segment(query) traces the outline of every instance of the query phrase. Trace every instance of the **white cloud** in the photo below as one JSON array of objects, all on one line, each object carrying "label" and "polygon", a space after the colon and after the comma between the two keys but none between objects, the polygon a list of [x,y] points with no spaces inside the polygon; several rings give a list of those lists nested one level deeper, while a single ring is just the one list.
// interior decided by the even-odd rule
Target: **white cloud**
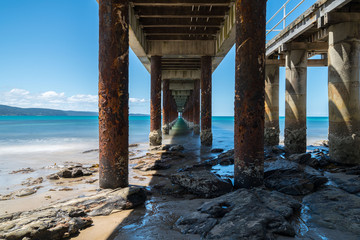
[{"label": "white cloud", "polygon": [[129,98],[130,103],[143,103],[148,102],[144,99],[136,98]]},{"label": "white cloud", "polygon": [[[12,106],[16,107],[33,108],[48,108],[64,110],[89,111],[98,111],[98,95],[82,94],[78,94],[70,96],[66,96],[64,92],[59,93],[55,91],[47,91],[40,93],[32,93],[26,90],[15,88],[7,92],[0,92],[0,104]],[[129,98],[130,112],[143,113],[147,113],[149,110],[149,100],[142,98]]]}]

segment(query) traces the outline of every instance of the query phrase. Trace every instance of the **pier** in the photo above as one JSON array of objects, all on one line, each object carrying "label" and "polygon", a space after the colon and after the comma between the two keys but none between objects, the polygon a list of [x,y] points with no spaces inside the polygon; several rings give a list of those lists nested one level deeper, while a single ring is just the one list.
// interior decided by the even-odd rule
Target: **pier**
[{"label": "pier", "polygon": [[266,35],[273,30],[266,27],[266,0],[260,0],[99,0],[99,135],[100,187],[107,188],[124,187],[128,185],[128,114],[129,99],[128,84],[129,46],[151,74],[151,126],[149,130],[149,144],[153,146],[162,145],[162,134],[167,134],[179,115],[184,119],[195,135],[200,134],[201,143],[205,146],[211,146],[213,137],[211,127],[212,74],[235,43],[236,50],[235,70],[234,183],[236,188],[258,186],[263,184],[264,146],[279,145],[279,66],[286,66],[285,127],[285,148],[292,153],[304,153],[306,149],[306,104],[307,66],[328,66],[329,118],[329,141],[330,157],[333,161],[344,164],[360,164],[360,110],[359,77],[360,25],[359,0],[319,0],[311,7],[266,43]]}]

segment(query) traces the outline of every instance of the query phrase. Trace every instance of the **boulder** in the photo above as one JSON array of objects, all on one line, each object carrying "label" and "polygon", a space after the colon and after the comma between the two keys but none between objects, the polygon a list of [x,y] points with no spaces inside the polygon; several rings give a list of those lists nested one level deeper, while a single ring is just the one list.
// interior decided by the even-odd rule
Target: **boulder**
[{"label": "boulder", "polygon": [[265,162],[264,167],[264,182],[266,187],[276,190],[283,193],[296,196],[309,194],[327,182],[327,178],[323,176],[320,172],[308,166],[301,165],[295,162],[280,159],[275,161]]},{"label": "boulder", "polygon": [[274,239],[274,234],[293,236],[295,235],[295,230],[287,220],[294,215],[294,212],[301,208],[301,204],[290,197],[275,191],[269,191],[258,188],[256,189],[240,189],[236,191],[211,200],[205,203],[195,212],[187,216],[182,217],[176,222],[176,226],[180,229],[182,233],[190,233],[201,234],[202,238],[211,239]]},{"label": "boulder", "polygon": [[225,150],[224,149],[218,148],[213,148],[212,150],[211,148],[211,153],[221,153]]},{"label": "boulder", "polygon": [[199,196],[207,198],[216,197],[222,195],[231,191],[233,187],[231,181],[226,181],[222,179],[217,175],[206,170],[201,170],[199,171],[193,171],[181,172],[171,175],[171,182],[179,185],[186,189],[191,193]]}]

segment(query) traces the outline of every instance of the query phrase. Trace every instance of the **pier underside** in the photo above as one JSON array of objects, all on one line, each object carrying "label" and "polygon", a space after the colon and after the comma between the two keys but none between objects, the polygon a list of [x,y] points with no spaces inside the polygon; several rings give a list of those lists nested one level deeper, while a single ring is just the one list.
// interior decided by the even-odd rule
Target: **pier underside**
[{"label": "pier underside", "polygon": [[[359,136],[360,116],[359,93],[359,40],[360,2],[356,0],[320,0],[266,44],[266,1],[238,0],[100,0],[100,7],[100,73],[99,96],[100,118],[100,168],[101,188],[127,186],[127,176],[128,154],[127,150],[128,134],[128,49],[129,45],[151,75],[151,125],[149,140],[151,146],[161,145],[163,136],[167,134],[180,115],[184,119],[195,135],[200,135],[202,145],[211,146],[213,141],[212,124],[212,74],[233,45],[236,44],[235,88],[235,124],[234,128],[235,164],[235,187],[249,187],[262,185],[264,160],[263,151],[264,145],[279,145],[279,67],[286,66],[286,99],[285,148],[292,153],[304,153],[306,149],[306,75],[308,66],[329,66],[329,103],[330,125],[329,134],[330,154],[333,161],[345,164],[360,164],[360,143]],[[311,59],[317,54],[321,58]]]}]

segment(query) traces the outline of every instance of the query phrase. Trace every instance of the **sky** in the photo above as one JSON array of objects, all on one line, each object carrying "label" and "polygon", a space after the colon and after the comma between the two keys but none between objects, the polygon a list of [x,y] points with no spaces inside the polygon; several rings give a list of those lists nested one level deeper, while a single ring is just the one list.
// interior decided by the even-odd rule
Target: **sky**
[{"label": "sky", "polygon": [[[21,107],[37,107],[72,110],[97,111],[98,69],[98,3],[94,0],[1,0],[0,11],[0,104]],[[235,52],[233,47],[212,75],[213,84],[212,111],[214,116],[234,116],[235,57]],[[129,79],[130,113],[148,113],[150,109],[150,74],[130,49],[129,62]],[[327,87],[327,67],[322,67],[308,68],[307,90],[307,116],[328,116]],[[284,116],[285,104],[285,69],[280,68],[280,116]],[[267,15],[268,20],[287,0],[268,0]],[[313,4],[316,0],[306,0],[303,4],[289,16],[288,24]],[[291,0],[287,8],[288,13],[301,0]],[[268,30],[278,22],[282,15],[278,15],[267,27]],[[282,27],[281,23],[278,28]]]}]

